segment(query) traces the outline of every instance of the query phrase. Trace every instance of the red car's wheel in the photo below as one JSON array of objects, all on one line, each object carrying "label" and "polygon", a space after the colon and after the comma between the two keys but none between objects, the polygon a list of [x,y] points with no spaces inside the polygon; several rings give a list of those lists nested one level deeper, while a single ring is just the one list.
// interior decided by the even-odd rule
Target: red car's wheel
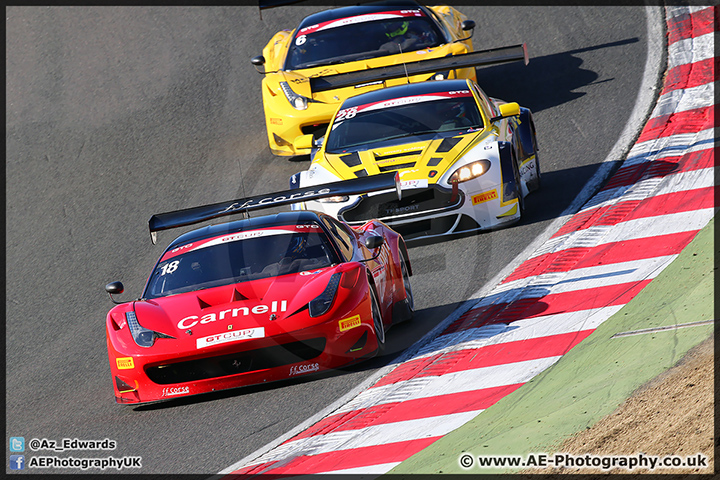
[{"label": "red car's wheel", "polygon": [[414,312],[414,299],[410,283],[409,276],[406,264],[404,259],[401,259],[401,270],[402,274],[407,306],[411,314]]},{"label": "red car's wheel", "polygon": [[370,289],[371,299],[371,310],[374,327],[375,329],[378,346],[378,353],[382,353],[384,351],[385,341],[385,332],[381,313],[379,305],[374,288],[371,285]]}]

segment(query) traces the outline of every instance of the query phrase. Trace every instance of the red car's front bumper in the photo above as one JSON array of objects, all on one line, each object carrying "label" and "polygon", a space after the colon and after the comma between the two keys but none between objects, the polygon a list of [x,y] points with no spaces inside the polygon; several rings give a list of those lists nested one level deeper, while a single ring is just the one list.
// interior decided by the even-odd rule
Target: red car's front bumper
[{"label": "red car's front bumper", "polygon": [[[359,284],[342,299],[335,299],[339,302],[329,312],[318,319],[309,317],[307,311],[296,314],[307,316],[307,327],[281,332],[279,324],[267,329],[267,337],[225,343],[208,349],[155,354],[152,347],[143,349],[117,339],[118,332],[108,330],[107,343],[115,397],[118,403],[135,404],[165,400],[243,386],[261,384],[340,367],[374,355],[378,348],[372,319],[368,286]],[[168,339],[161,339],[162,342],[173,342]]]}]

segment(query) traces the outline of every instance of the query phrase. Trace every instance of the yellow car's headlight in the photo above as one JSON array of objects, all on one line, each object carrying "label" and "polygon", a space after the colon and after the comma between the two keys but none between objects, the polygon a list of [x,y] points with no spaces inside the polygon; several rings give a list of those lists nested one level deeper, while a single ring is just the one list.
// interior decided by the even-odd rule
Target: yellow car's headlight
[{"label": "yellow car's headlight", "polygon": [[450,176],[449,181],[451,183],[460,183],[479,177],[488,171],[491,165],[490,161],[484,159],[466,165],[458,169]]},{"label": "yellow car's headlight", "polygon": [[308,105],[308,99],[305,97],[294,92],[290,86],[287,82],[281,81],[280,86],[288,101],[296,110],[303,110],[307,109]]}]

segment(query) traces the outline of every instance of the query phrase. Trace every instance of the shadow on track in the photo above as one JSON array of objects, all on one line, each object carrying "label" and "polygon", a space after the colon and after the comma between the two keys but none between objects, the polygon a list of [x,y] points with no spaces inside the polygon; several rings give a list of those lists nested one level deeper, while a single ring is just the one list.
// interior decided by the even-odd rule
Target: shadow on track
[{"label": "shadow on track", "polygon": [[[599,76],[596,72],[582,68],[583,60],[575,55],[589,51],[617,47],[639,42],[639,38],[635,37],[624,40],[534,58],[529,50],[530,60],[527,66],[519,62],[477,69],[477,82],[488,95],[508,101],[512,101],[531,109],[534,113],[566,103],[585,95],[585,92],[575,92],[576,89],[596,83]],[[605,79],[600,82],[606,82],[614,79]]]},{"label": "shadow on track", "polygon": [[[542,185],[541,189],[527,196],[525,202],[525,210],[522,219],[513,225],[501,227],[501,229],[510,229],[518,226],[544,222],[548,220],[553,220],[563,214],[580,192],[588,180],[598,169],[601,164],[592,164],[583,166],[547,172],[542,172]],[[485,230],[438,237],[429,239],[411,240],[406,240],[408,249],[441,243],[450,240],[471,237],[475,235],[482,235],[491,234],[494,230]],[[620,167],[622,161],[612,161],[607,178],[611,178],[613,173]],[[444,261],[442,255],[438,255],[438,261]],[[543,159],[541,157],[541,169]]]}]

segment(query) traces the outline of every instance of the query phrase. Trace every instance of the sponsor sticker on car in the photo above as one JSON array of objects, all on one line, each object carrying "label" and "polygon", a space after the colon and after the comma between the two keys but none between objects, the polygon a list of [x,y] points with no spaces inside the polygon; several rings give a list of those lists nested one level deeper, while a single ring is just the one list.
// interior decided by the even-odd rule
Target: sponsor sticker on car
[{"label": "sponsor sticker on car", "polygon": [[273,236],[280,235],[289,235],[299,231],[293,226],[284,226],[282,227],[273,227],[264,229],[245,231],[227,234],[177,247],[165,253],[159,262],[162,262],[181,254],[206,248],[229,242],[239,241],[252,238]]},{"label": "sponsor sticker on car", "polygon": [[163,387],[161,396],[165,397],[178,395],[182,395],[190,393],[190,390],[188,386],[182,387]]},{"label": "sponsor sticker on car", "polygon": [[310,363],[312,364],[295,365],[291,366],[290,369],[289,376],[291,376],[308,373],[318,371],[320,367],[318,363]]},{"label": "sponsor sticker on car", "polygon": [[326,269],[317,269],[319,270],[309,271],[303,271],[299,272],[299,275],[302,276],[315,275],[323,272]]},{"label": "sponsor sticker on car", "polygon": [[400,183],[402,189],[409,189],[428,188],[428,179],[416,179],[414,180],[402,180]]},{"label": "sponsor sticker on car", "polygon": [[308,26],[299,30],[298,35],[295,40],[296,45],[301,45],[305,43],[305,35],[325,30],[354,24],[363,23],[381,20],[394,19],[400,19],[408,17],[425,17],[424,13],[418,9],[407,9],[405,10],[398,10],[365,14],[342,18],[328,21]]},{"label": "sponsor sticker on car", "polygon": [[265,331],[264,327],[257,327],[259,328],[244,329],[217,334],[197,339],[196,342],[197,349],[199,349],[232,342],[265,337]]},{"label": "sponsor sticker on car", "polygon": [[132,357],[119,357],[121,358],[116,358],[116,364],[118,369],[133,369],[134,367],[134,361]]},{"label": "sponsor sticker on car", "polygon": [[535,158],[534,156],[532,157],[522,164],[519,170],[520,176],[523,177],[527,174],[529,174],[535,170]]},{"label": "sponsor sticker on car", "polygon": [[498,197],[497,190],[493,188],[493,190],[485,192],[475,195],[471,197],[473,206],[475,205],[499,198]]},{"label": "sponsor sticker on car", "polygon": [[357,327],[361,325],[361,319],[359,314],[355,316],[350,318],[344,319],[339,321],[339,327],[340,331],[346,331]]},{"label": "sponsor sticker on car", "polygon": [[217,312],[208,313],[200,317],[193,315],[186,317],[179,321],[177,325],[179,329],[186,329],[191,328],[199,324],[206,324],[220,320],[233,318],[241,316],[256,315],[261,315],[269,312],[272,314],[279,312],[283,312],[287,311],[287,300],[282,300],[279,302],[275,300],[270,305],[260,304],[252,306],[242,306]]},{"label": "sponsor sticker on car", "polygon": [[458,91],[436,92],[404,97],[400,97],[346,108],[338,111],[335,118],[335,124],[347,119],[355,117],[358,113],[384,109],[430,101],[467,97],[472,97],[472,93],[468,90],[456,90]]}]

